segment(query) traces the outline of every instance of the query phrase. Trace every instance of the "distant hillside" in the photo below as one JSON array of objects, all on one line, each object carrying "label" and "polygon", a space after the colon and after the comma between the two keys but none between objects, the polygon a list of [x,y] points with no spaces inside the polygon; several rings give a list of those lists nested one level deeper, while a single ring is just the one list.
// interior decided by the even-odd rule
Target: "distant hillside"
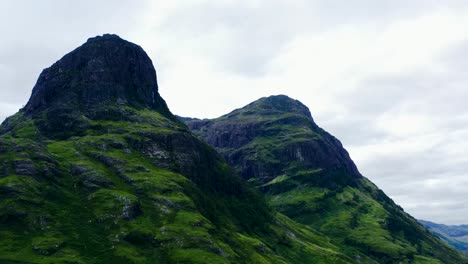
[{"label": "distant hillside", "polygon": [[419,220],[419,222],[436,235],[448,243],[468,255],[468,225],[449,225],[437,224],[429,221]]}]

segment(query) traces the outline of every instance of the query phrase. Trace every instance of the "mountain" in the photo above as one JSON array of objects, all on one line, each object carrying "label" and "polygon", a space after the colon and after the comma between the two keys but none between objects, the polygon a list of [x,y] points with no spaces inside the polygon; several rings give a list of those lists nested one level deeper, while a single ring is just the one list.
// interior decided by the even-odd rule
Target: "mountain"
[{"label": "mountain", "polygon": [[159,94],[156,73],[151,60],[142,48],[115,35],[107,35],[92,38],[42,72],[25,107],[0,125],[0,263],[46,264],[53,263],[361,263],[468,263],[460,253],[447,246],[394,204],[382,191],[361,175],[338,140],[317,126],[306,106],[285,96],[264,98],[220,118],[212,120],[182,119],[188,126],[173,115]]},{"label": "mountain", "polygon": [[294,220],[328,236],[347,256],[353,256],[358,263],[467,263],[467,259],[428,231],[366,178],[362,176],[341,143],[315,123],[308,108],[300,102],[283,95],[278,95],[260,99],[230,113],[215,119],[182,119],[194,133],[217,150],[236,171],[240,175],[264,193],[270,206]]},{"label": "mountain", "polygon": [[457,249],[468,255],[468,225],[447,225],[439,224],[428,221],[422,220],[418,221],[425,226],[429,230],[443,240]]},{"label": "mountain", "polygon": [[6,119],[0,127],[0,263],[260,263],[355,263],[354,258],[346,255],[324,235],[307,226],[295,222],[270,207],[262,194],[238,177],[214,149],[194,136],[170,111],[158,92],[156,74],[151,60],[142,48],[115,35],[104,35],[93,38],[65,56],[41,73],[27,105],[16,114]]}]

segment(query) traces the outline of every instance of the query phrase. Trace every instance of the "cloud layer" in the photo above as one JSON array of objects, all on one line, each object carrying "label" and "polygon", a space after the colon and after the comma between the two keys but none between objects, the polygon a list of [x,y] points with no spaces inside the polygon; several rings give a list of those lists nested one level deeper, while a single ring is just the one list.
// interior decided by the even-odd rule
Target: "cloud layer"
[{"label": "cloud layer", "polygon": [[337,0],[323,1],[203,1],[131,1],[86,1],[76,3],[49,0],[45,1],[11,1],[0,9],[0,29],[4,40],[0,44],[0,120],[14,113],[27,101],[39,72],[90,37],[108,32],[117,34],[142,46],[149,54],[156,66],[161,92],[173,112],[185,116],[216,117],[261,97],[273,94],[288,94],[309,106],[318,124],[342,140],[363,174],[372,180],[408,212],[418,218],[449,224],[468,224],[468,193],[463,188],[468,185],[468,144],[464,140],[468,135],[467,77],[468,19],[468,3],[464,1],[442,1],[362,0],[346,3]]}]

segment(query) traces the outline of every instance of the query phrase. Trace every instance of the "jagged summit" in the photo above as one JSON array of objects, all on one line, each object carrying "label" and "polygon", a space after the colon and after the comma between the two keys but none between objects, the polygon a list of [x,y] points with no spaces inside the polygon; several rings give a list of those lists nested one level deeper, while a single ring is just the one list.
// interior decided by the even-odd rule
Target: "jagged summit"
[{"label": "jagged summit", "polygon": [[29,114],[33,114],[54,106],[70,106],[84,109],[95,108],[104,103],[124,104],[136,107],[143,107],[158,110],[164,113],[170,113],[164,101],[159,95],[156,74],[151,60],[141,47],[125,40],[116,35],[106,34],[88,39],[86,43],[66,55],[41,73],[33,90],[31,97],[24,110]]}]

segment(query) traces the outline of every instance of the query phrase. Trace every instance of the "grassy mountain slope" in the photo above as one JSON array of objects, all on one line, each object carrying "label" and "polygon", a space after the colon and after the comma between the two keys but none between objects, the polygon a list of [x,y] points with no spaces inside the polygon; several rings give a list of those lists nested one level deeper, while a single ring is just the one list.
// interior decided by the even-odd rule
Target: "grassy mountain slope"
[{"label": "grassy mountain slope", "polygon": [[366,263],[467,263],[466,259],[454,250],[448,247],[407,214],[371,182],[360,174],[339,141],[315,124],[308,109],[302,104],[285,96],[274,96],[260,99],[242,108],[216,119],[208,120],[186,119],[184,120],[195,134],[217,149],[238,172],[266,195],[270,205],[277,210],[295,220],[329,236],[347,255]]},{"label": "grassy mountain slope", "polygon": [[449,225],[437,224],[429,221],[419,220],[419,222],[425,226],[429,230],[443,240],[457,249],[468,255],[468,225]]},{"label": "grassy mountain slope", "polygon": [[261,194],[237,177],[225,162],[210,146],[193,136],[186,126],[174,118],[157,92],[156,76],[150,60],[141,48],[112,35],[92,39],[44,71],[39,78],[29,102],[19,113],[8,118],[0,127],[0,263],[305,263],[354,263],[353,259],[346,256],[326,236],[271,209]]}]

